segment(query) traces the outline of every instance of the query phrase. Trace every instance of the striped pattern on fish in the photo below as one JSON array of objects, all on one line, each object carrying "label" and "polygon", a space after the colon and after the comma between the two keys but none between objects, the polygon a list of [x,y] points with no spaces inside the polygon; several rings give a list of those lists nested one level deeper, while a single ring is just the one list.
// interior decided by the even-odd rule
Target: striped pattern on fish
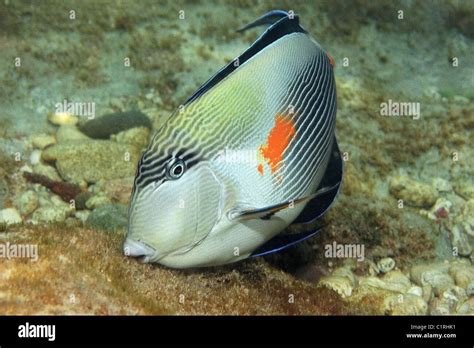
[{"label": "striped pattern on fish", "polygon": [[[315,192],[326,170],[335,138],[336,93],[332,62],[320,45],[298,26],[296,31],[290,30],[297,19],[279,19],[262,37],[271,35],[286,24],[289,32],[272,41],[252,55],[231,67],[233,71],[208,82],[212,87],[199,89],[184,105],[171,115],[154,136],[139,162],[129,212],[129,243],[150,262],[159,262],[174,267],[205,266],[233,262],[246,257],[257,247],[277,234],[296,218],[305,206],[303,202],[292,209],[279,209],[271,212],[272,217],[243,222],[229,218],[229,211],[265,209],[279,203],[301,199]],[[237,153],[252,153],[256,161],[222,161],[222,153],[229,149]],[[179,172],[179,178],[173,178],[175,169]]]}]

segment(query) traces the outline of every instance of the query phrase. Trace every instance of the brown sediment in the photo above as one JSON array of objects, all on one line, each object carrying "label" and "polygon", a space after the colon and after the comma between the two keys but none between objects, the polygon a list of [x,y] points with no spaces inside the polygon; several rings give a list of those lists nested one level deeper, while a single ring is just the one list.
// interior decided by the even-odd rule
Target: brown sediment
[{"label": "brown sediment", "polygon": [[374,310],[370,303],[350,304],[344,300],[334,291],[301,281],[286,273],[271,266],[262,259],[253,259],[223,267],[181,271],[170,269],[158,265],[142,264],[134,259],[123,256],[121,248],[123,237],[119,234],[106,233],[82,227],[71,227],[61,223],[46,226],[11,226],[8,233],[0,234],[0,241],[10,240],[21,237],[21,243],[38,245],[38,260],[34,262],[27,259],[0,260],[0,280],[0,291],[3,299],[0,303],[0,312],[4,314],[136,314],[153,315],[160,314],[263,315],[286,314],[290,315],[373,314]]},{"label": "brown sediment", "polygon": [[54,181],[43,175],[32,173],[24,172],[23,175],[25,179],[32,183],[37,183],[49,189],[54,193],[60,196],[62,200],[68,203],[72,200],[76,198],[76,196],[82,192],[81,188],[75,184],[64,182],[58,181]]}]

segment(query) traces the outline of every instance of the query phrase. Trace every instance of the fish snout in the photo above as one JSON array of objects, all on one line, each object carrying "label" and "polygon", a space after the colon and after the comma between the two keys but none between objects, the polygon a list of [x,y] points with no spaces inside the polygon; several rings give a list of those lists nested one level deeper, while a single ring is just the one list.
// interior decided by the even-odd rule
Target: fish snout
[{"label": "fish snout", "polygon": [[128,238],[127,237],[123,245],[124,255],[132,257],[139,258],[144,262],[150,262],[151,260],[156,258],[156,250],[153,248],[141,242]]}]

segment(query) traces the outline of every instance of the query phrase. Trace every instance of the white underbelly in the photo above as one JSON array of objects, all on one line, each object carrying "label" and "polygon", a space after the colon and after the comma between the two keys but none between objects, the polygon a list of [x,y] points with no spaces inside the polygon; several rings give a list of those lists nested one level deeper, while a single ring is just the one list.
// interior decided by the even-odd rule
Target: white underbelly
[{"label": "white underbelly", "polygon": [[272,238],[283,231],[299,214],[305,206],[301,204],[292,208],[288,208],[274,215],[268,220],[256,219],[236,221],[229,221],[225,214],[209,235],[200,243],[186,253],[166,256],[159,262],[169,267],[178,268],[214,266],[235,262],[246,258],[259,247]]}]

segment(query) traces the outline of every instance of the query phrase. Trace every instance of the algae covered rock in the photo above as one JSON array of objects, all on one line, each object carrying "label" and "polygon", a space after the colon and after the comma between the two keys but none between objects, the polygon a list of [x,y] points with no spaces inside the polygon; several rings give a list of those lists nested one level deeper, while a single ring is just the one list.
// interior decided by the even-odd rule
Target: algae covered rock
[{"label": "algae covered rock", "polygon": [[405,294],[401,295],[392,295],[385,298],[383,304],[386,314],[395,315],[426,315],[428,311],[428,304],[420,297],[415,295],[409,294]]},{"label": "algae covered rock", "polygon": [[119,204],[108,204],[100,206],[90,213],[86,221],[87,224],[96,229],[108,231],[117,231],[124,230],[127,225],[127,206]]},{"label": "algae covered rock", "polygon": [[42,163],[38,163],[32,167],[33,173],[37,174],[42,175],[53,181],[61,181],[61,179],[55,168],[49,165],[46,165]]},{"label": "algae covered rock", "polygon": [[123,131],[111,136],[111,139],[117,141],[115,142],[133,145],[138,149],[144,149],[148,145],[150,133],[149,129],[145,127],[136,127],[131,129]]},{"label": "algae covered rock", "polygon": [[459,179],[454,184],[454,189],[457,194],[462,197],[468,200],[470,199],[474,199],[474,185],[471,180]]},{"label": "algae covered rock", "polygon": [[36,210],[32,215],[31,222],[35,224],[39,223],[43,223],[60,222],[65,221],[68,215],[67,210],[63,209],[57,209],[56,207],[48,206],[44,206],[46,207],[41,207]]},{"label": "algae covered rock", "polygon": [[449,270],[449,273],[453,278],[456,284],[457,285],[467,290],[468,286],[474,282],[474,266],[469,263],[469,261],[462,260],[454,262]]},{"label": "algae covered rock", "polygon": [[454,281],[448,273],[449,269],[449,264],[443,263],[438,264],[418,265],[413,267],[411,270],[411,277],[414,282],[421,287],[430,285],[433,290],[435,295],[438,296],[448,289],[454,286]]},{"label": "algae covered rock", "polygon": [[56,166],[62,178],[67,181],[80,184],[84,181],[92,183],[102,179],[115,179],[134,175],[136,164],[138,161],[138,151],[135,147],[125,144],[121,144],[111,141],[106,141],[92,140],[87,142],[77,141],[56,145],[49,148],[44,151],[42,157],[46,161],[56,161]]},{"label": "algae covered rock", "polygon": [[402,199],[405,203],[411,206],[418,207],[423,207],[428,208],[432,206],[436,201],[438,197],[438,193],[435,188],[427,184],[411,179],[406,176],[395,176],[390,181],[390,193],[398,199]]},{"label": "algae covered rock", "polygon": [[77,124],[78,120],[78,117],[70,113],[66,112],[53,112],[48,114],[48,121],[55,125],[73,125]]},{"label": "algae covered rock", "polygon": [[378,269],[383,273],[386,273],[394,269],[395,265],[395,261],[391,258],[387,257],[380,260],[379,261],[377,264]]},{"label": "algae covered rock", "polygon": [[3,209],[4,203],[6,200],[8,196],[9,192],[7,181],[2,177],[1,178],[1,173],[0,176],[0,210]]},{"label": "algae covered rock", "polygon": [[22,221],[21,217],[17,210],[13,208],[9,208],[1,210],[0,211],[0,224],[12,225],[13,224],[21,223]]},{"label": "algae covered rock", "polygon": [[58,128],[58,129],[56,133],[56,138],[58,143],[64,143],[76,140],[81,140],[86,141],[91,139],[79,131],[75,126],[67,125],[63,125]]},{"label": "algae covered rock", "polygon": [[461,213],[456,217],[456,222],[458,222],[466,233],[471,236],[474,237],[474,199],[469,199],[463,206]]},{"label": "algae covered rock", "polygon": [[85,205],[87,208],[92,210],[104,205],[110,204],[112,203],[110,199],[104,194],[98,194],[91,197],[86,201]]},{"label": "algae covered rock", "polygon": [[37,208],[39,204],[39,200],[37,195],[34,191],[30,190],[28,190],[21,194],[21,196],[16,200],[16,204],[18,207],[22,215],[28,215],[32,213]]},{"label": "algae covered rock", "polygon": [[452,228],[450,237],[453,248],[459,255],[468,257],[472,252],[472,248],[469,242],[467,235],[462,232],[458,225],[457,225]]},{"label": "algae covered rock", "polygon": [[31,139],[33,146],[38,149],[43,149],[47,147],[56,143],[56,139],[52,136],[47,134],[38,134],[33,136],[32,135]]},{"label": "algae covered rock", "polygon": [[134,176],[130,176],[130,177],[111,180],[108,180],[103,183],[102,188],[103,192],[115,203],[128,204],[130,199],[134,181]]},{"label": "algae covered rock", "polygon": [[352,272],[349,267],[342,267],[335,270],[332,274],[327,276],[321,277],[318,284],[319,287],[325,287],[335,291],[343,298],[351,296],[353,290],[357,283],[357,278]]}]

